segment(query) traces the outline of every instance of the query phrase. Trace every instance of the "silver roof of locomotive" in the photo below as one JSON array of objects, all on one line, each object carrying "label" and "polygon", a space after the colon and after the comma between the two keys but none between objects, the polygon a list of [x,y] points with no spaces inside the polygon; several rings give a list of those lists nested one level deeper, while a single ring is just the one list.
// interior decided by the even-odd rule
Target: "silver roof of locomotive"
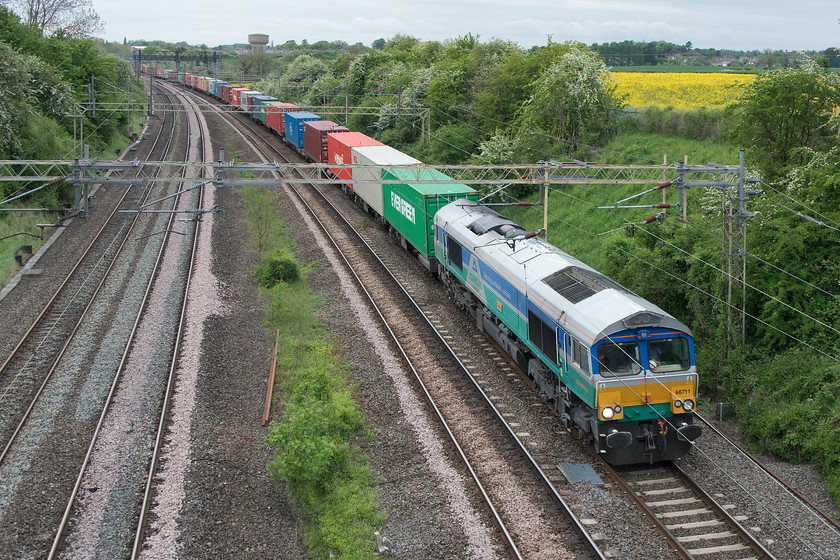
[{"label": "silver roof of locomotive", "polygon": [[443,225],[463,244],[489,262],[521,291],[542,310],[562,324],[566,321],[571,332],[589,343],[629,328],[660,327],[690,332],[688,327],[654,304],[640,297],[599,273],[591,267],[538,237],[523,239],[527,232],[513,222],[488,208],[466,200],[459,200],[439,209],[435,218],[439,225]]}]

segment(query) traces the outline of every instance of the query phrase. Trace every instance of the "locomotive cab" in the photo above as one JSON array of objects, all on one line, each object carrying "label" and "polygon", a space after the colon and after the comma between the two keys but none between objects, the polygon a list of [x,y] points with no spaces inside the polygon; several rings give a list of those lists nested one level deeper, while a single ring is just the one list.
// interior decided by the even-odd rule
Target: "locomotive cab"
[{"label": "locomotive cab", "polygon": [[651,462],[676,458],[685,454],[701,433],[701,428],[693,423],[693,414],[696,404],[697,377],[691,336],[687,333],[660,328],[621,331],[592,345],[593,369],[597,375],[598,443],[599,452],[612,464],[636,463],[641,459]]}]

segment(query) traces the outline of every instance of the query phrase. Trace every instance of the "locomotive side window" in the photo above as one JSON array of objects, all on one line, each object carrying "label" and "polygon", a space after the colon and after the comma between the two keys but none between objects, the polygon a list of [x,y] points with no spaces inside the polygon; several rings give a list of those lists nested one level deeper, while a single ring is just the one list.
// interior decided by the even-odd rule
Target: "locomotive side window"
[{"label": "locomotive side window", "polygon": [[545,356],[554,363],[557,364],[557,340],[555,330],[549,325],[543,322],[542,327],[542,336],[543,344],[542,351]]},{"label": "locomotive side window", "polygon": [[572,362],[580,368],[585,373],[590,373],[590,365],[589,354],[586,347],[576,339],[572,337]]},{"label": "locomotive side window", "polygon": [[690,362],[689,345],[687,339],[680,337],[676,338],[649,340],[647,344],[648,353],[649,369],[657,373],[671,372],[685,370],[691,366]]},{"label": "locomotive side window", "polygon": [[634,342],[626,342],[624,343],[603,343],[598,348],[597,356],[600,367],[600,375],[609,377],[616,376],[632,375],[640,372],[639,360],[640,361],[638,344]]},{"label": "locomotive side window", "polygon": [[460,269],[464,268],[463,267],[462,256],[462,247],[450,236],[448,236],[448,249],[449,259],[452,265]]},{"label": "locomotive side window", "polygon": [[528,313],[529,339],[537,348],[541,352],[553,363],[557,364],[557,340],[554,328],[540,319],[536,314],[529,310]]}]

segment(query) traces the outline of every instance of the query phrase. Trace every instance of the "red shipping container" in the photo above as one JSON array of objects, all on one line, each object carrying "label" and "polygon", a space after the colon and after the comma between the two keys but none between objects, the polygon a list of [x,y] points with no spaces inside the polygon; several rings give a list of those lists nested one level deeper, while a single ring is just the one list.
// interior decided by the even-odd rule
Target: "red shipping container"
[{"label": "red shipping container", "polygon": [[278,132],[281,136],[285,136],[285,122],[284,113],[289,112],[297,112],[301,110],[300,107],[291,103],[277,102],[273,102],[266,104],[266,125]]},{"label": "red shipping container", "polygon": [[[333,132],[327,134],[328,148],[328,162],[335,165],[352,164],[351,152],[351,148],[363,146],[382,146],[382,143],[360,132]],[[351,168],[330,168],[331,172],[340,179],[350,180],[352,177]],[[352,183],[344,183],[350,188],[352,188]]]},{"label": "red shipping container", "polygon": [[240,91],[249,91],[249,88],[243,87],[238,87],[231,88],[230,101],[229,99],[230,104],[239,107],[241,103],[240,96]]},{"label": "red shipping container", "polygon": [[304,122],[304,152],[310,156],[315,163],[326,163],[329,161],[328,152],[328,143],[327,134],[331,132],[345,132],[350,131],[345,126],[331,121],[323,120],[319,121],[310,121]]},{"label": "red shipping container", "polygon": [[229,84],[219,84],[219,98],[226,102],[230,104],[230,91],[233,86]]}]

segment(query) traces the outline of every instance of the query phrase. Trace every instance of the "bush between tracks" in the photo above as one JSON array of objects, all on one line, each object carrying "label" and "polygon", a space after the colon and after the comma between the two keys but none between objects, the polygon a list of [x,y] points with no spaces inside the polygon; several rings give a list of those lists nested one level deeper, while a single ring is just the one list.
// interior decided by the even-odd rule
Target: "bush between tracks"
[{"label": "bush between tracks", "polygon": [[281,251],[276,254],[268,258],[266,262],[255,270],[254,274],[260,285],[266,288],[271,288],[281,282],[297,282],[300,278],[300,272],[298,264],[294,257],[284,251]]},{"label": "bush between tracks", "polygon": [[[278,262],[274,270],[280,276],[292,269],[300,274],[298,278],[286,277],[261,290],[267,306],[266,325],[272,332],[280,330],[280,342],[277,355],[278,395],[278,418],[272,422],[267,440],[276,450],[275,459],[268,464],[268,471],[275,477],[287,481],[291,494],[303,517],[311,553],[315,557],[326,558],[332,552],[336,558],[370,558],[374,550],[373,534],[384,521],[384,515],[377,511],[375,494],[366,457],[350,446],[349,438],[364,436],[364,420],[347,381],[343,349],[327,338],[315,314],[320,299],[311,293],[303,280],[308,270],[298,264],[293,257],[294,245],[277,215],[266,231],[266,201],[273,201],[273,195],[261,189],[243,191],[246,221],[251,229],[254,245],[267,254]],[[265,269],[266,276],[273,277],[273,272]]]}]

